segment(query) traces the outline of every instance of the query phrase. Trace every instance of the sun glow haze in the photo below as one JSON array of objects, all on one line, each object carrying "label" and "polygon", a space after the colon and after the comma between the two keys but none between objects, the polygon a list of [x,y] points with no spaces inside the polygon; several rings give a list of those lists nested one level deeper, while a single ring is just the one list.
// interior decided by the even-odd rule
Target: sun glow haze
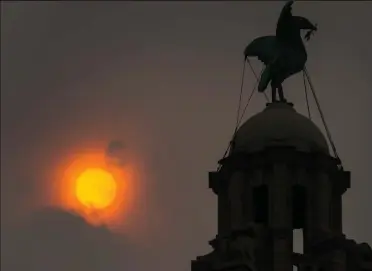
[{"label": "sun glow haze", "polygon": [[84,205],[89,208],[99,209],[103,209],[107,207],[114,201],[116,194],[116,182],[113,177],[110,173],[102,169],[98,168],[90,168],[85,171],[80,175],[76,181],[76,196],[80,202]]},{"label": "sun glow haze", "polygon": [[122,167],[115,166],[108,163],[104,151],[97,151],[93,152],[80,153],[66,158],[65,163],[61,164],[58,176],[59,180],[54,187],[52,194],[54,203],[61,207],[75,212],[81,215],[89,222],[96,225],[103,224],[115,226],[119,223],[122,227],[129,218],[130,212],[133,208],[133,203],[135,199],[135,189],[133,173],[133,165],[129,164]]}]

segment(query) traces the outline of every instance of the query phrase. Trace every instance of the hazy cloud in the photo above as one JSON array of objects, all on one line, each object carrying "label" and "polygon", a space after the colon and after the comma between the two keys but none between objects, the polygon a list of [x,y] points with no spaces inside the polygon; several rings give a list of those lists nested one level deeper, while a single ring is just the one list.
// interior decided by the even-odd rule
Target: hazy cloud
[{"label": "hazy cloud", "polygon": [[109,163],[112,163],[119,166],[123,166],[126,162],[126,158],[125,151],[126,147],[124,143],[122,141],[118,140],[112,140],[108,145],[106,151],[106,157]]},{"label": "hazy cloud", "polygon": [[126,261],[133,258],[129,256],[128,245],[124,243],[123,238],[120,238],[103,226],[99,227],[92,226],[79,216],[62,210],[54,209],[45,209],[34,214],[28,223],[18,228],[10,237],[8,234],[2,242],[2,247],[7,246],[6,250],[1,249],[1,270],[6,271],[22,271],[26,270],[31,271],[51,270],[58,271],[82,271],[125,270],[130,265]]}]

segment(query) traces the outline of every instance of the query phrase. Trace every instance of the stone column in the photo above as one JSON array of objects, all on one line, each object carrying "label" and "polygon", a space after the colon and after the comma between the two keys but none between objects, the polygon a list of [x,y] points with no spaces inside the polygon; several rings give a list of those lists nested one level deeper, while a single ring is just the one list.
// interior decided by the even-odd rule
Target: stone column
[{"label": "stone column", "polygon": [[331,258],[332,256],[331,263],[331,270],[329,271],[346,271],[346,260],[345,262],[346,257],[345,252],[341,250],[337,250],[333,252]]},{"label": "stone column", "polygon": [[272,271],[289,271],[293,269],[292,262],[293,243],[292,222],[291,190],[291,181],[287,168],[285,164],[276,164],[273,168],[273,173],[269,180],[269,200],[270,204],[269,217],[269,226],[272,230],[273,252],[273,265],[275,269]]},{"label": "stone column", "polygon": [[342,195],[341,195],[338,193],[332,195],[332,201],[331,220],[332,230],[338,233],[342,233]]},{"label": "stone column", "polygon": [[241,199],[243,206],[242,205],[243,218],[243,222],[244,226],[249,224],[253,222],[254,221],[253,200],[253,189],[251,181],[252,176],[245,176],[244,182],[242,186],[243,186],[243,193],[241,194],[242,198]]},{"label": "stone column", "polygon": [[231,229],[234,230],[241,229],[243,226],[244,217],[243,210],[244,183],[245,179],[245,174],[242,172],[235,172],[231,177],[230,181],[229,182],[229,195],[230,211]]},{"label": "stone column", "polygon": [[317,194],[313,195],[316,197],[315,203],[315,207],[313,211],[315,212],[316,221],[314,221],[317,231],[318,238],[322,238],[323,234],[327,234],[330,229],[330,217],[331,195],[331,184],[329,179],[326,173],[320,172],[316,177],[316,191],[313,191]]},{"label": "stone column", "polygon": [[218,199],[218,234],[221,236],[226,236],[230,231],[231,226],[230,221],[230,205],[228,191],[228,186],[226,182],[226,180],[221,180],[220,189],[219,188]]}]

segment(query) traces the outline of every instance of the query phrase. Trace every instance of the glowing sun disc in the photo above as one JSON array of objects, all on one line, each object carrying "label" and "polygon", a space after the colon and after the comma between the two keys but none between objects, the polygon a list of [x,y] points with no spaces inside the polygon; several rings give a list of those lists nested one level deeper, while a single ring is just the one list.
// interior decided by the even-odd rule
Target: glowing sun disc
[{"label": "glowing sun disc", "polygon": [[75,190],[76,196],[80,203],[89,208],[99,209],[103,209],[109,206],[114,201],[116,194],[116,182],[112,175],[108,172],[102,169],[98,168],[93,168],[85,170],[78,178],[77,177]]}]

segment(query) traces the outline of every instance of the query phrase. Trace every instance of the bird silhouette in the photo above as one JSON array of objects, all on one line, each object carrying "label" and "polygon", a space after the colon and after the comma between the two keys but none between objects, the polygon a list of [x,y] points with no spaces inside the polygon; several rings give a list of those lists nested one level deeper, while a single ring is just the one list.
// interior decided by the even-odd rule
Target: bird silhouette
[{"label": "bird silhouette", "polygon": [[277,23],[276,32],[276,36],[265,36],[254,39],[245,49],[244,54],[246,59],[249,57],[256,57],[265,64],[265,68],[261,76],[258,87],[258,92],[264,92],[271,81],[272,101],[277,102],[276,95],[277,89],[279,94],[279,98],[281,102],[286,102],[284,97],[282,83],[289,77],[303,70],[307,59],[307,53],[301,35],[301,30],[309,30],[305,36],[305,39],[309,40],[312,33],[317,30],[317,26],[312,24],[309,20],[303,17],[292,15],[292,6],[294,1],[288,1],[283,8]]}]

